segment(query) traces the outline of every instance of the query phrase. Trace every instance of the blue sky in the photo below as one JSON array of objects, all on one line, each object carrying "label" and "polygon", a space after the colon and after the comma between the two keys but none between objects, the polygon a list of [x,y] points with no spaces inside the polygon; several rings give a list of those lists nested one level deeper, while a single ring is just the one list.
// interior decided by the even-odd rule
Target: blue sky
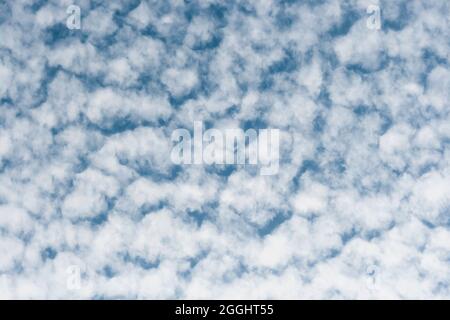
[{"label": "blue sky", "polygon": [[[450,68],[450,4],[446,1],[383,1],[379,0],[317,1],[274,0],[258,1],[175,0],[165,1],[45,1],[6,1],[0,3],[0,298],[79,298],[182,299],[186,298],[311,299],[361,299],[450,298]],[[261,176],[249,166],[174,165],[170,160],[171,134],[177,128],[192,129],[194,121],[202,121],[210,128],[276,128],[280,130],[280,165],[278,175]],[[67,8],[73,4],[81,8],[81,29],[67,28]],[[368,28],[369,5],[381,8],[380,29]],[[79,287],[69,286],[74,270],[80,271]]]}]

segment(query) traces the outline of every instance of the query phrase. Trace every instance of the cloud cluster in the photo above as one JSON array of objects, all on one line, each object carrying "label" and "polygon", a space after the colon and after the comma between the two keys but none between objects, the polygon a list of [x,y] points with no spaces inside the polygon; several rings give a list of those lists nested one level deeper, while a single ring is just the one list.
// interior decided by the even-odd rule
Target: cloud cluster
[{"label": "cloud cluster", "polygon": [[[0,4],[0,298],[154,298],[322,298],[327,299],[350,298],[450,298],[450,21],[450,3],[438,0],[257,1],[179,0],[103,1],[9,0]],[[178,128],[192,129],[194,120],[215,128],[280,128],[280,167],[277,175],[261,176],[250,166],[220,165],[174,165],[170,159],[172,131]],[[81,29],[66,28],[67,8],[74,3],[81,8]],[[367,28],[368,5],[381,7],[381,29]]]}]

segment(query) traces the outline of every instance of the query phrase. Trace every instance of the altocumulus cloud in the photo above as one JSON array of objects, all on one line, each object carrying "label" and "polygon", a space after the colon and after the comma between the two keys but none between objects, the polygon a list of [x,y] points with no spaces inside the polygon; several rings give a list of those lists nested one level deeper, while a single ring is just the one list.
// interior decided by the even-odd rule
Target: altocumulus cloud
[{"label": "altocumulus cloud", "polygon": [[[442,0],[255,1],[178,0],[160,1],[6,0],[0,6],[0,298],[8,298],[372,298],[450,298],[450,70],[449,65],[450,3]],[[262,176],[250,166],[175,165],[170,161],[171,133],[178,128],[191,128],[195,120],[201,120],[210,128],[280,128],[280,161],[277,175]],[[69,5],[80,6],[81,29],[66,27]],[[380,8],[380,27],[370,28],[368,6]]]}]

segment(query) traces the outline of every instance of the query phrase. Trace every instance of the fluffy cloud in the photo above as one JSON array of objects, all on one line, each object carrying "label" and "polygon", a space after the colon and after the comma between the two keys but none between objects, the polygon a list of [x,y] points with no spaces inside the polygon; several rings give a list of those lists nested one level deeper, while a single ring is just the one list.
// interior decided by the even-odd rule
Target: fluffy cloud
[{"label": "fluffy cloud", "polygon": [[[318,1],[112,1],[77,1],[81,9],[81,30],[66,28],[68,1],[23,1],[5,1],[0,7],[0,298],[335,298],[363,299],[450,298],[450,202],[449,23],[450,5],[444,1]],[[170,161],[172,130],[182,128],[190,130],[197,119],[210,128],[280,128],[280,166],[278,175],[259,176],[252,166],[175,165]],[[381,7],[381,29],[372,31],[367,25],[369,4]]]}]

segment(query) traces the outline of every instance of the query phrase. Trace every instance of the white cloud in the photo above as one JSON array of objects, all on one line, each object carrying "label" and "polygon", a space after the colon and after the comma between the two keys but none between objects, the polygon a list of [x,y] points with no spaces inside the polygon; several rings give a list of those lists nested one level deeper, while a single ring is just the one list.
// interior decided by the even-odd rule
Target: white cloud
[{"label": "white cloud", "polygon": [[[343,3],[336,0],[320,3],[304,2],[246,1],[238,5],[207,0],[194,5],[184,1],[142,1],[136,8],[125,2],[107,2],[97,5],[85,0],[79,2],[82,12],[81,30],[65,30],[69,0],[32,6],[32,1],[7,2],[8,16],[0,14],[0,248],[0,298],[220,298],[279,298],[350,299],[449,298],[449,188],[450,142],[448,42],[448,3],[440,1],[398,3],[360,0]],[[264,177],[254,174],[251,167],[174,166],[170,159],[172,129],[192,129],[193,120],[203,120],[206,126],[221,129],[244,127],[281,129],[279,175]],[[366,8],[370,3],[381,6],[382,30],[368,30]],[[79,266],[83,274],[80,290],[67,288],[69,266]]]}]

